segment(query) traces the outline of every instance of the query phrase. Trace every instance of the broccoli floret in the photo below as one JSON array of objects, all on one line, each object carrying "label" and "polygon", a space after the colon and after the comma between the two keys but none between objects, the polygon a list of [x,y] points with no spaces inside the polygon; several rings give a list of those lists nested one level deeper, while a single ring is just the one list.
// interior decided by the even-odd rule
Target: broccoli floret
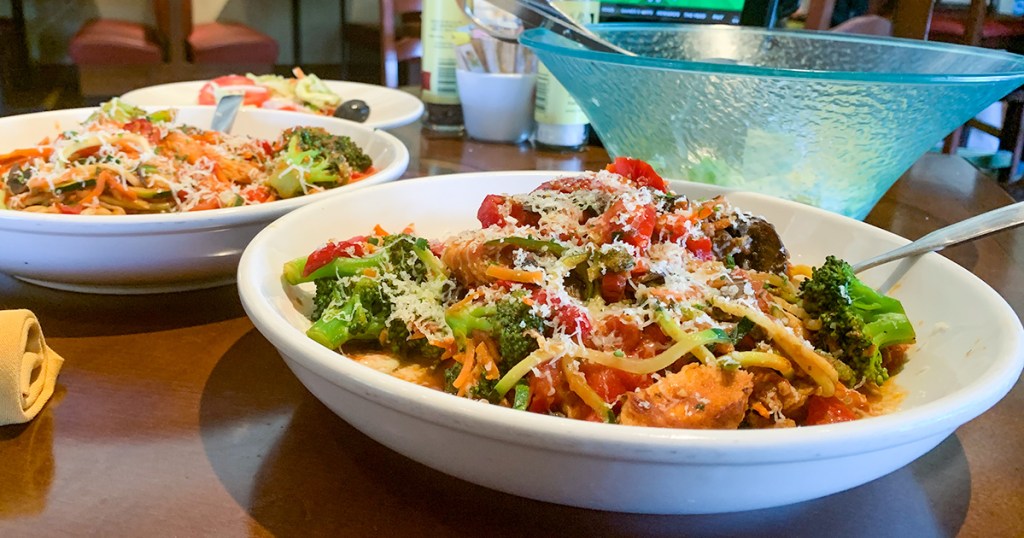
[{"label": "broccoli floret", "polygon": [[823,265],[813,270],[812,277],[801,284],[800,295],[803,307],[808,314],[821,320],[821,328],[818,332],[816,344],[852,369],[854,380],[842,380],[848,384],[866,380],[880,385],[887,380],[890,374],[883,364],[881,349],[893,345],[914,343],[916,335],[900,301],[880,293],[859,280],[848,263],[830,255]]},{"label": "broccoli floret", "polygon": [[460,348],[464,348],[466,339],[475,331],[485,332],[497,341],[500,360],[498,367],[502,374],[538,348],[536,340],[529,332],[543,333],[545,327],[543,319],[535,313],[523,299],[524,292],[517,292],[504,297],[495,304],[482,305],[471,303],[450,308],[446,313],[446,320]]},{"label": "broccoli floret", "polygon": [[335,277],[353,276],[363,274],[369,269],[383,270],[385,265],[388,261],[388,255],[386,250],[381,249],[363,257],[337,257],[307,275],[303,275],[309,256],[304,256],[285,262],[283,274],[288,283],[294,285],[306,282],[316,281],[324,278]]},{"label": "broccoli floret", "polygon": [[317,281],[314,302],[313,325],[306,331],[309,337],[328,348],[335,349],[350,341],[357,340],[378,340],[390,313],[390,304],[385,298],[378,280],[366,277],[354,279],[336,278],[325,278]]},{"label": "broccoli floret", "polygon": [[396,319],[390,321],[387,325],[387,342],[388,348],[392,354],[403,357],[414,357],[434,361],[441,358],[444,350],[440,347],[430,344],[427,338],[410,339],[411,334],[405,322],[401,320]]},{"label": "broccoli floret", "polygon": [[503,373],[538,349],[538,344],[535,337],[528,334],[534,331],[538,334],[543,334],[545,326],[543,319],[534,312],[530,305],[523,301],[522,293],[514,293],[497,302],[495,317],[495,324],[497,328],[497,337],[499,352],[502,359],[498,369]]},{"label": "broccoli floret", "polygon": [[[314,324],[307,335],[328,347],[336,348],[351,340],[369,340],[382,341],[388,349],[397,355],[438,360],[444,351],[424,338],[410,338],[409,321],[401,318],[401,311],[395,311],[388,289],[398,280],[415,282],[430,287],[445,286],[447,271],[442,263],[430,250],[426,240],[405,233],[367,239],[361,236],[320,248],[310,255],[292,259],[284,265],[284,280],[293,285],[311,281],[316,283],[312,317]],[[305,274],[311,260],[315,269]],[[441,296],[432,298],[440,304]],[[374,252],[359,256],[370,250]]]},{"label": "broccoli floret", "polygon": [[351,176],[351,170],[365,171],[372,166],[372,159],[348,137],[334,135],[321,128],[309,127],[294,127],[283,132],[277,143],[279,147],[268,183],[283,198],[293,197],[302,193],[305,185],[313,184],[328,188],[336,187],[347,183]]},{"label": "broccoli floret", "polygon": [[455,394],[459,391],[453,386],[455,381],[461,372],[462,367],[462,363],[456,363],[444,371],[444,391],[450,394]]},{"label": "broccoli floret", "polygon": [[[496,394],[494,388],[498,383],[498,379],[488,379],[482,376],[467,392],[468,397],[475,399],[487,400],[493,403],[498,403],[499,399]],[[453,394],[457,394],[459,390],[454,387],[454,380],[459,376],[462,371],[463,365],[460,363],[456,363],[445,370],[444,375],[445,378],[444,391]]]},{"label": "broccoli floret", "polygon": [[445,315],[446,322],[451,330],[460,349],[464,349],[467,338],[475,331],[479,331],[492,334],[496,327],[494,321],[496,310],[496,305],[480,305],[472,303],[458,304],[447,309]]},{"label": "broccoli floret", "polygon": [[602,274],[609,272],[624,272],[632,270],[636,264],[635,258],[623,247],[616,246],[598,251],[593,256],[592,263],[595,264]]},{"label": "broccoli floret", "polygon": [[410,277],[417,282],[425,282],[430,279],[446,277],[447,272],[443,265],[430,249],[426,239],[406,234],[391,234],[383,238],[380,243],[388,251],[388,260],[392,267],[394,272]]}]

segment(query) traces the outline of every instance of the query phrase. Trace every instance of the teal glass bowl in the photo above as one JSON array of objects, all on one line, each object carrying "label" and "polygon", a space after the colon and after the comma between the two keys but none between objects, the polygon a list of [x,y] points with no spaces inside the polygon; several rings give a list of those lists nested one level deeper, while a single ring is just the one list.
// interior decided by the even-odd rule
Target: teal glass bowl
[{"label": "teal glass bowl", "polygon": [[862,220],[904,171],[946,135],[992,103],[1024,83],[1024,57],[1000,51],[912,40],[867,37],[832,33],[702,25],[616,23],[589,26],[596,34],[640,56],[595,52],[546,29],[531,29],[520,37],[578,102],[611,155],[646,159],[664,176],[754,191],[802,202]]}]

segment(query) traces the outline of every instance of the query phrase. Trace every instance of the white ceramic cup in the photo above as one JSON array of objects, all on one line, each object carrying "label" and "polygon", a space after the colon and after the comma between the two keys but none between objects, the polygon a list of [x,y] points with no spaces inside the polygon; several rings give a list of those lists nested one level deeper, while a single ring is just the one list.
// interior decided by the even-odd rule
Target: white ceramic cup
[{"label": "white ceramic cup", "polygon": [[472,138],[485,141],[512,143],[521,143],[532,134],[534,127],[533,115],[536,74],[506,73],[484,73],[456,70],[459,97],[462,104],[464,124],[467,134]]}]

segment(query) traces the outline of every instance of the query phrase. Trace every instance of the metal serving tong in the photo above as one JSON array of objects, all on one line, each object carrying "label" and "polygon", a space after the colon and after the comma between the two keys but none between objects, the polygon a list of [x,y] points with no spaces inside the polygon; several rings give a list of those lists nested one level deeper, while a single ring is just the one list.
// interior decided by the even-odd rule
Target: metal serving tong
[{"label": "metal serving tong", "polygon": [[[637,55],[603,39],[575,21],[562,10],[547,0],[488,0],[489,3],[517,17],[525,28],[546,28],[595,51],[608,52],[632,56]],[[473,0],[455,0],[461,9],[478,27],[491,36],[500,40],[513,43],[518,42],[518,31],[491,26],[477,17],[473,11]]]}]

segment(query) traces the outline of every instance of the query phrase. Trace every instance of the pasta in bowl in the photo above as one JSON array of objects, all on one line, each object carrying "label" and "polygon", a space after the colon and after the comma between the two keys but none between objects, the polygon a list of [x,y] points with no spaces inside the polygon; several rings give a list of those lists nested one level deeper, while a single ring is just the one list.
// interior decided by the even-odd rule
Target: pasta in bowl
[{"label": "pasta in bowl", "polygon": [[790,265],[787,251],[770,222],[735,207],[722,195],[701,202],[669,191],[666,182],[645,162],[620,157],[605,170],[554,179],[525,194],[487,194],[476,213],[480,226],[431,242],[409,230],[392,234],[377,226],[373,233],[331,242],[285,264],[284,275],[289,284],[315,283],[309,336],[324,346],[414,382],[464,397],[543,414],[631,425],[689,428],[764,428],[833,423],[881,413],[895,399],[888,378],[900,370],[917,335],[900,302],[861,283],[847,263],[831,256],[819,269]]},{"label": "pasta in bowl", "polygon": [[[397,232],[414,222],[416,235],[431,238],[461,237],[460,230],[481,230],[481,222],[495,215],[527,223],[532,217],[510,210],[480,211],[489,194],[504,193],[511,202],[560,176],[557,172],[507,172],[430,178],[365,190],[310,206],[285,217],[250,243],[239,267],[239,289],[244,307],[258,329],[274,344],[298,378],[333,411],[375,440],[429,466],[484,486],[536,499],[590,508],[647,513],[707,513],[762,508],[814,498],[859,485],[899,468],[931,449],[960,425],[985,410],[1006,393],[1019,375],[1022,359],[1020,322],[1001,298],[972,275],[937,255],[918,259],[890,292],[904,307],[917,335],[901,371],[892,363],[883,363],[902,395],[888,412],[856,420],[790,428],[785,418],[803,425],[807,415],[783,410],[780,418],[764,400],[768,418],[747,402],[737,414],[725,425],[660,424],[622,420],[625,405],[656,407],[658,395],[652,387],[695,386],[672,382],[673,375],[711,368],[712,358],[688,357],[672,371],[658,370],[661,381],[628,390],[612,423],[599,412],[609,400],[591,403],[569,383],[552,391],[526,384],[532,398],[554,394],[576,404],[552,407],[556,412],[532,413],[516,409],[515,391],[521,380],[509,379],[503,406],[443,393],[408,365],[379,358],[366,359],[343,345],[344,356],[307,334],[320,323],[309,318],[316,290],[287,283],[291,268],[333,239],[337,245],[374,227]],[[856,221],[805,206],[750,193],[728,192],[724,201],[773,223],[794,264],[822,268],[830,254],[855,261],[906,241]],[[540,337],[566,345],[593,346],[604,358],[577,349],[561,355],[555,348],[536,364],[522,366],[536,377],[575,376],[574,365],[563,358],[593,358],[622,366],[629,359],[657,360],[664,348],[629,347],[622,328],[614,340],[598,330],[623,316],[590,318],[591,338],[567,344],[552,327],[535,330]],[[549,261],[538,242],[552,240],[538,235],[515,240],[522,255],[489,237],[480,244],[502,251],[482,271],[485,278],[491,264],[524,272],[516,274],[489,269],[497,280],[532,279],[530,262],[544,268]],[[455,333],[449,360],[464,367],[448,377],[456,394],[465,387],[464,397],[486,381],[501,383],[517,365],[488,380],[488,365],[495,355],[481,337],[473,340],[480,368],[459,383],[468,361]],[[835,382],[830,374],[818,382],[769,334],[758,335],[772,346],[758,351],[784,357],[794,369],[794,387],[803,386],[822,398],[869,383],[865,368],[848,384]],[[684,195],[694,209],[724,193],[717,187],[671,182],[671,191]],[[706,312],[719,330],[733,335],[741,319],[757,312]],[[707,413],[729,400],[707,392],[678,406]],[[716,363],[735,353],[758,350],[745,345],[704,342]],[[741,364],[738,370],[786,378],[785,366]],[[868,286],[880,286],[890,274],[877,268],[862,275]],[[984,303],[985,321],[959,307],[967,300]],[[751,304],[739,289],[721,293],[729,303]],[[697,324],[686,328],[673,306],[673,321],[692,336],[707,329]],[[453,273],[458,262],[435,248],[429,250]],[[485,297],[475,297],[463,305],[486,315]],[[515,285],[509,286],[496,301],[523,299]],[[664,334],[650,340],[670,348],[684,340],[660,341],[673,330],[658,329]],[[552,323],[582,329],[578,314]],[[777,321],[789,318],[781,304],[779,312],[757,308]],[[560,310],[554,301],[529,294],[530,301]],[[353,260],[366,258],[351,245],[342,245]],[[585,378],[595,370],[574,360]],[[614,282],[594,293],[616,293]],[[369,207],[396,207],[403,211],[370,211]],[[741,268],[745,261],[734,251],[733,259]],[[390,344],[390,335],[382,334],[377,341]],[[611,218],[608,222],[630,223],[629,219]],[[666,287],[652,279],[648,288]],[[620,303],[602,295],[605,304]]]},{"label": "pasta in bowl", "polygon": [[[117,293],[140,293],[204,287],[232,282],[239,255],[250,238],[270,221],[316,197],[395,179],[407,168],[409,154],[402,143],[389,134],[333,118],[306,115],[298,128],[294,116],[282,111],[241,110],[230,134],[207,131],[214,109],[207,107],[180,107],[172,111],[132,107],[114,102],[99,108],[65,110],[0,118],[0,164],[4,171],[0,194],[0,238],[16,255],[0,257],[0,271],[44,285],[82,291]],[[320,134],[324,140],[345,141],[358,151],[349,162],[307,149],[303,135]]]}]

